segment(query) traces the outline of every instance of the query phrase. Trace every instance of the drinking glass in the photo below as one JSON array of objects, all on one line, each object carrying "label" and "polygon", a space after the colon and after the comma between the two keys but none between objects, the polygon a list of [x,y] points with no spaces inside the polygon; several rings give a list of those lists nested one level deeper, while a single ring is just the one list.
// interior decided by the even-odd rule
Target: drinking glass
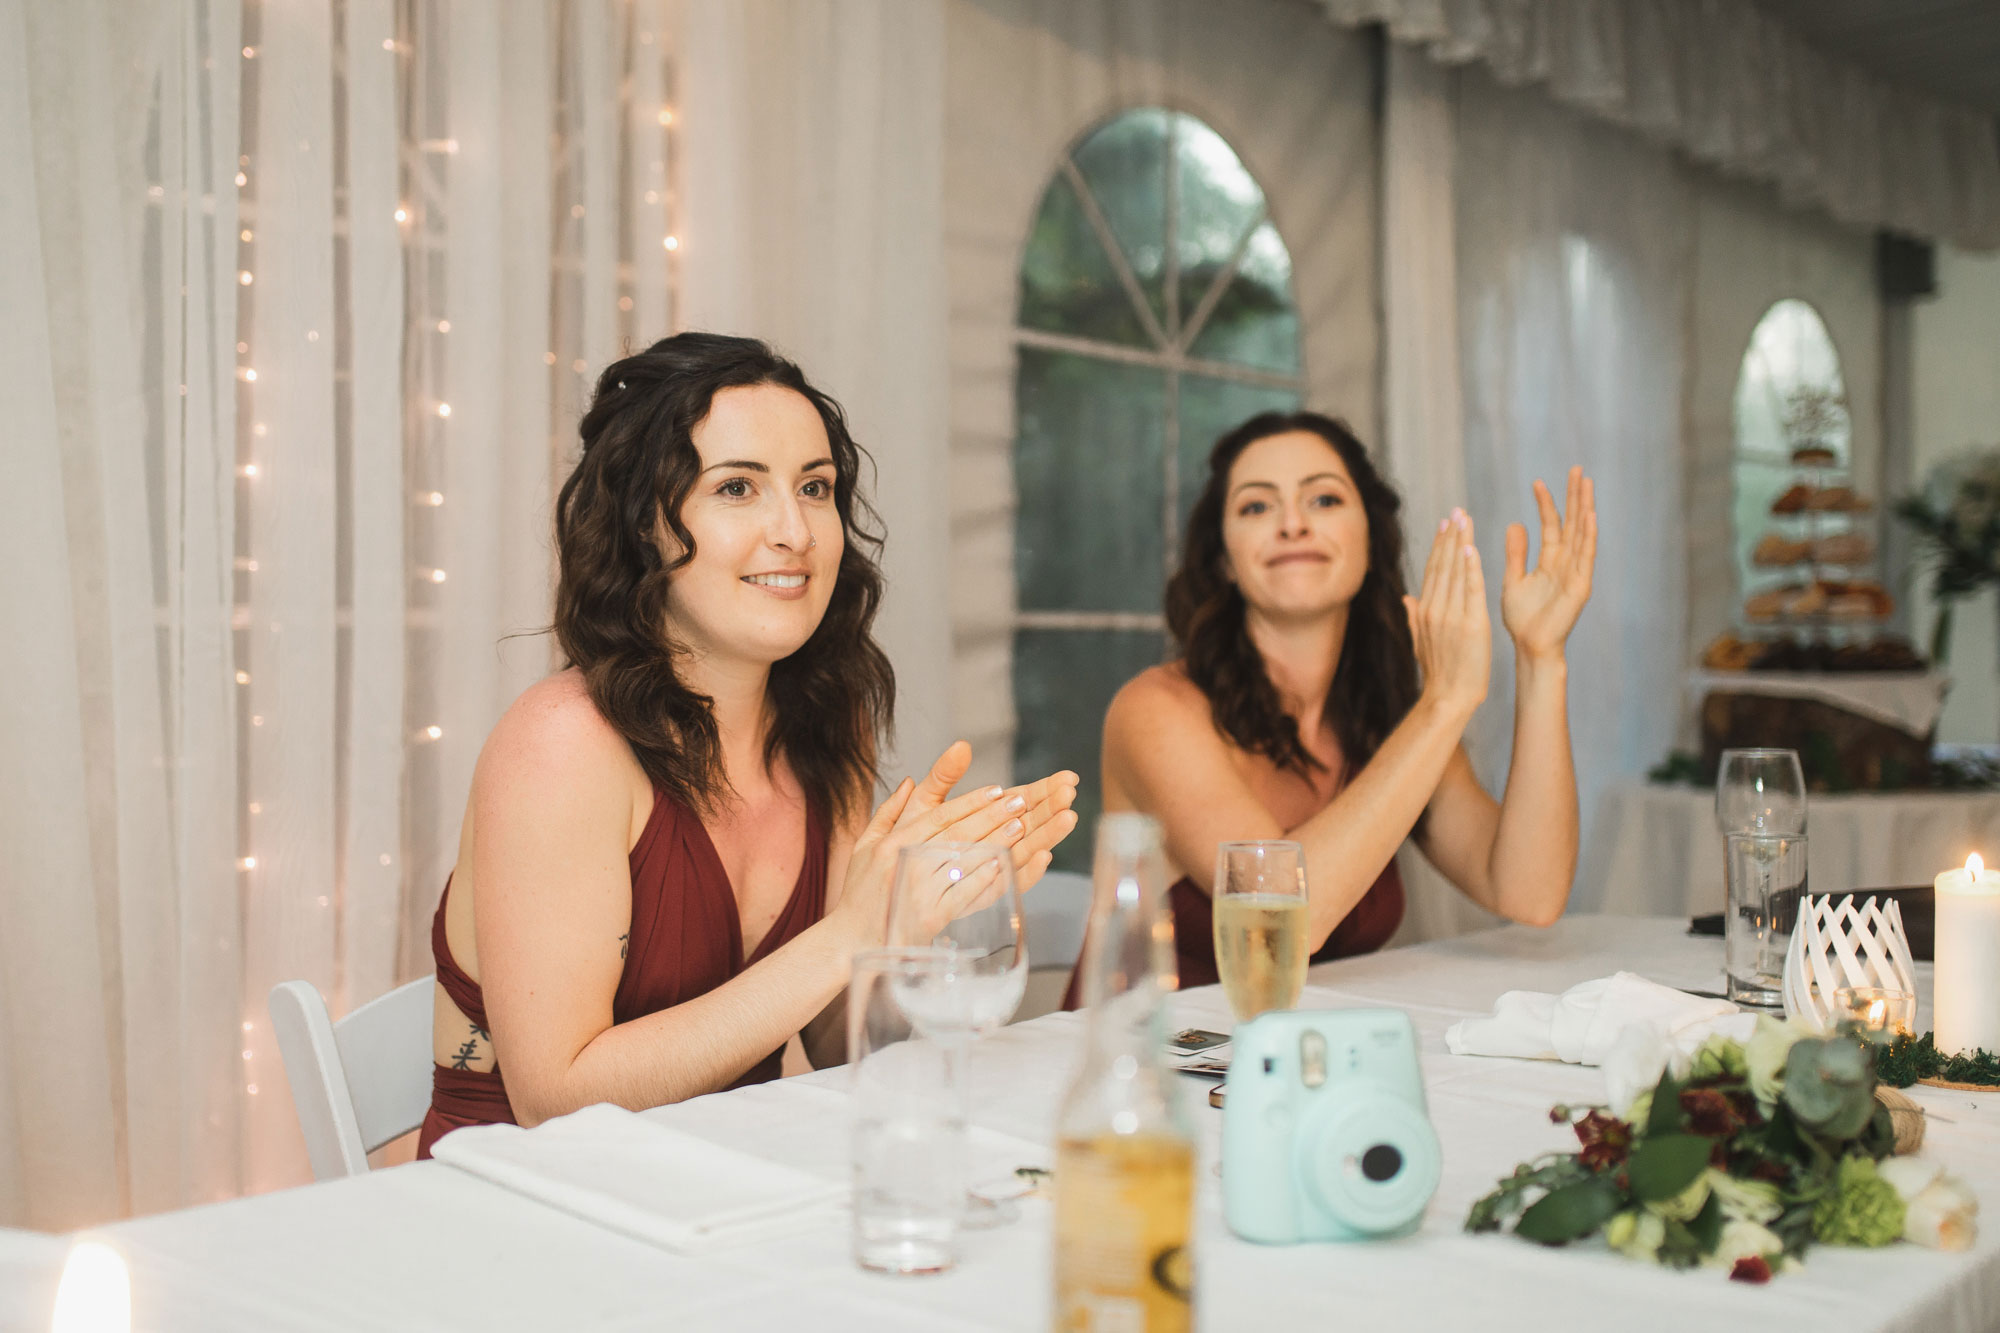
[{"label": "drinking glass", "polygon": [[891,1273],[922,1274],[946,1272],[955,1262],[956,1237],[966,1192],[966,1127],[959,1063],[950,1048],[921,1032],[900,1003],[898,995],[951,967],[950,956],[943,950],[891,948],[856,954],[848,997],[848,1051],[854,1114],[852,1136],[854,1257],[862,1267]]},{"label": "drinking glass", "polygon": [[1306,879],[1302,846],[1293,840],[1227,842],[1219,845],[1213,895],[1214,944],[1220,981],[1238,1021],[1246,1021],[1266,1011],[1295,1008],[1303,986],[1308,960]]},{"label": "drinking glass", "polygon": [[1726,994],[1732,1002],[1770,1010],[1782,1010],[1785,963],[1803,894],[1807,891],[1807,838],[1802,835],[1769,835],[1733,833],[1726,836],[1727,908],[1725,922]]},{"label": "drinking glass", "polygon": [[1762,835],[1797,835],[1806,832],[1807,796],[1797,751],[1771,748],[1725,749],[1718,768],[1715,811],[1719,830],[1725,836],[1738,833]]},{"label": "drinking glass", "polygon": [[[1023,912],[1010,849],[977,843],[929,842],[904,848],[899,855],[888,909],[887,942],[892,947],[927,947],[941,952],[949,962],[942,967],[896,979],[897,999],[920,1032],[967,1063],[973,1042],[1009,1022],[1021,1002],[1028,974]],[[1011,1204],[967,1194],[962,1225],[975,1229],[998,1225],[1018,1215]],[[958,1074],[961,1090],[969,1097],[970,1081],[962,1067]]]}]

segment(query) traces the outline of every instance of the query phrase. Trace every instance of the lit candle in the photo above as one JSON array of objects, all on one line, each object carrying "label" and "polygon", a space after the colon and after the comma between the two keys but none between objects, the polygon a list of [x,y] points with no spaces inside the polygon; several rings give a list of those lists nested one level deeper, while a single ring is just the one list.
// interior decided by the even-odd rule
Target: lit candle
[{"label": "lit candle", "polygon": [[1915,996],[1905,991],[1875,987],[1838,988],[1834,994],[1837,1011],[1879,1040],[1912,1033],[1915,1011]]},{"label": "lit candle", "polygon": [[2000,872],[1988,870],[1975,852],[1962,869],[1948,870],[1935,878],[1935,938],[1934,1023],[1936,1048],[1947,1056],[1977,1047],[2000,1052]]}]

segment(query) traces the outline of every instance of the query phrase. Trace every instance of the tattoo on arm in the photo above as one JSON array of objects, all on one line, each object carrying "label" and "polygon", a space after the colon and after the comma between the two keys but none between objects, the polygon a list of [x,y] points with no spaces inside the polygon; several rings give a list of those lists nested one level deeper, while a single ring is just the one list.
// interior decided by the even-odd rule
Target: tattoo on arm
[{"label": "tattoo on arm", "polygon": [[621,934],[618,938],[620,942],[620,956],[621,960],[625,960],[628,956],[629,942],[629,930],[626,934]]},{"label": "tattoo on arm", "polygon": [[470,1062],[479,1056],[479,1042],[483,1040],[490,1042],[490,1037],[486,1030],[475,1024],[469,1024],[469,1036],[454,1054],[452,1068],[462,1070],[470,1070],[471,1066]]}]

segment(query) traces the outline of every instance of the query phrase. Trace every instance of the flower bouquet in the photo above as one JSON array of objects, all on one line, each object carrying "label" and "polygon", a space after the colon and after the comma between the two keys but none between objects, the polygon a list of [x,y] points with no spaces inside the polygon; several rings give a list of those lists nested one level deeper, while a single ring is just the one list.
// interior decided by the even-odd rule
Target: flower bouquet
[{"label": "flower bouquet", "polygon": [[1921,491],[1898,500],[1893,511],[1919,535],[1932,571],[1932,594],[1938,606],[1931,647],[1931,660],[1942,667],[1949,654],[1954,602],[2000,580],[2000,448],[1950,458],[1933,469]]},{"label": "flower bouquet", "polygon": [[1876,1100],[1875,1048],[1852,1030],[1815,1038],[1796,1026],[1764,1018],[1747,1043],[1714,1036],[1688,1060],[1667,1067],[1617,1115],[1604,1108],[1554,1107],[1551,1119],[1572,1124],[1581,1147],[1523,1164],[1471,1208],[1465,1228],[1476,1233],[1511,1227],[1520,1237],[1555,1246],[1602,1233],[1612,1248],[1630,1257],[1675,1267],[1716,1266],[1738,1281],[1762,1282],[1815,1243],[1878,1247],[1904,1238],[1940,1248],[1967,1249],[1976,1235],[1976,1198],[1935,1163],[1891,1156],[1895,1137],[1888,1110]]}]

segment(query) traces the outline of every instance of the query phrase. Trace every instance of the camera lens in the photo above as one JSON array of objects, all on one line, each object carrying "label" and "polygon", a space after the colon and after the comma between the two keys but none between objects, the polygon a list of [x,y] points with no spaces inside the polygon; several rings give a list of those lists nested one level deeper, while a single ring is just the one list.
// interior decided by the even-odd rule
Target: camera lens
[{"label": "camera lens", "polygon": [[1362,1173],[1369,1180],[1377,1183],[1385,1181],[1396,1175],[1402,1169],[1403,1157],[1399,1150],[1390,1145],[1378,1143],[1370,1148],[1362,1155],[1361,1162]]}]

